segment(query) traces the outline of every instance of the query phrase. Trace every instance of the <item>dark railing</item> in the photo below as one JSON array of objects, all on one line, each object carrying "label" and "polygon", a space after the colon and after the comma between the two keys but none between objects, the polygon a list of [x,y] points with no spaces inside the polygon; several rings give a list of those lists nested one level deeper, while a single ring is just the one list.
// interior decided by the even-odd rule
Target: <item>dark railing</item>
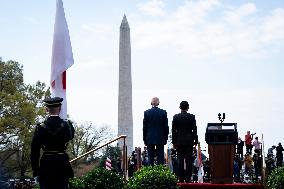
[{"label": "dark railing", "polygon": [[125,140],[127,136],[125,135],[121,135],[108,142],[93,149],[75,158],[71,160],[70,159],[70,163],[72,163],[98,150],[120,139],[123,139],[123,143],[122,158],[122,169],[124,178],[126,178],[127,164],[127,149],[126,145]]}]

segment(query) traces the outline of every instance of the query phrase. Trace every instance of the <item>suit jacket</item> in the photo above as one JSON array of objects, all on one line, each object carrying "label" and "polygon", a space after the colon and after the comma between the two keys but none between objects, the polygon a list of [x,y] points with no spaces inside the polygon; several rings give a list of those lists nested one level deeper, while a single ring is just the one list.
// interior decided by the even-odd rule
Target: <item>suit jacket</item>
[{"label": "suit jacket", "polygon": [[197,129],[195,117],[194,115],[186,112],[181,112],[181,113],[174,115],[172,123],[172,143],[175,145],[190,145],[197,144],[198,142]]},{"label": "suit jacket", "polygon": [[161,144],[165,145],[167,142],[169,130],[168,123],[167,112],[157,107],[152,107],[154,108],[149,109],[144,112],[143,127],[143,140],[146,145],[156,145]]}]

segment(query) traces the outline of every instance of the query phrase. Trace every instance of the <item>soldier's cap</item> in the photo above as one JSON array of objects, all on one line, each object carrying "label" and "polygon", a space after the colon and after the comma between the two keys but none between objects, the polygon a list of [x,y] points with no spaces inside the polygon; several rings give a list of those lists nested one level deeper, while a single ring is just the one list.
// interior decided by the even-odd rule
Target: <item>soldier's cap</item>
[{"label": "soldier's cap", "polygon": [[189,108],[189,105],[187,101],[182,101],[180,104],[180,109],[185,110]]},{"label": "soldier's cap", "polygon": [[61,106],[61,102],[63,101],[63,98],[57,97],[53,97],[51,98],[47,98],[43,100],[45,104],[45,106],[50,107],[57,107]]}]

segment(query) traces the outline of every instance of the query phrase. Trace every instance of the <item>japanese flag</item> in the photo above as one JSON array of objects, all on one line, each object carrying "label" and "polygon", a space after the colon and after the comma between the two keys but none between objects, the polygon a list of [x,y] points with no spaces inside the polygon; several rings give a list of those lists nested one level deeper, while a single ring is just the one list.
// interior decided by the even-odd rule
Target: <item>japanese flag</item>
[{"label": "japanese flag", "polygon": [[68,27],[65,17],[64,9],[62,0],[57,0],[56,7],[56,12],[54,28],[53,43],[52,49],[51,70],[50,85],[51,83],[51,93],[52,97],[60,97],[64,99],[62,105],[60,115],[62,119],[67,119],[67,110],[66,87],[66,70],[74,64],[74,62],[71,44]]}]

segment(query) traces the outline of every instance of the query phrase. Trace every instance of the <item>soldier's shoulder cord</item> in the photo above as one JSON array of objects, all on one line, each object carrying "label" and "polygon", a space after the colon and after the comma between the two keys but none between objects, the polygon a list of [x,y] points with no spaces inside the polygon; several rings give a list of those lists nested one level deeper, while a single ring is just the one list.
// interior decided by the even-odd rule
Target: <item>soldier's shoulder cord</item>
[{"label": "soldier's shoulder cord", "polygon": [[42,122],[40,122],[35,125],[38,127],[44,127],[45,125],[44,121]]},{"label": "soldier's shoulder cord", "polygon": [[45,127],[45,126],[44,122],[38,122],[35,127],[35,129],[34,134],[37,135],[39,134],[39,131],[40,129]]},{"label": "soldier's shoulder cord", "polygon": [[46,127],[44,120],[43,122],[40,122],[36,124],[36,128],[35,128],[38,132],[38,129]]}]

